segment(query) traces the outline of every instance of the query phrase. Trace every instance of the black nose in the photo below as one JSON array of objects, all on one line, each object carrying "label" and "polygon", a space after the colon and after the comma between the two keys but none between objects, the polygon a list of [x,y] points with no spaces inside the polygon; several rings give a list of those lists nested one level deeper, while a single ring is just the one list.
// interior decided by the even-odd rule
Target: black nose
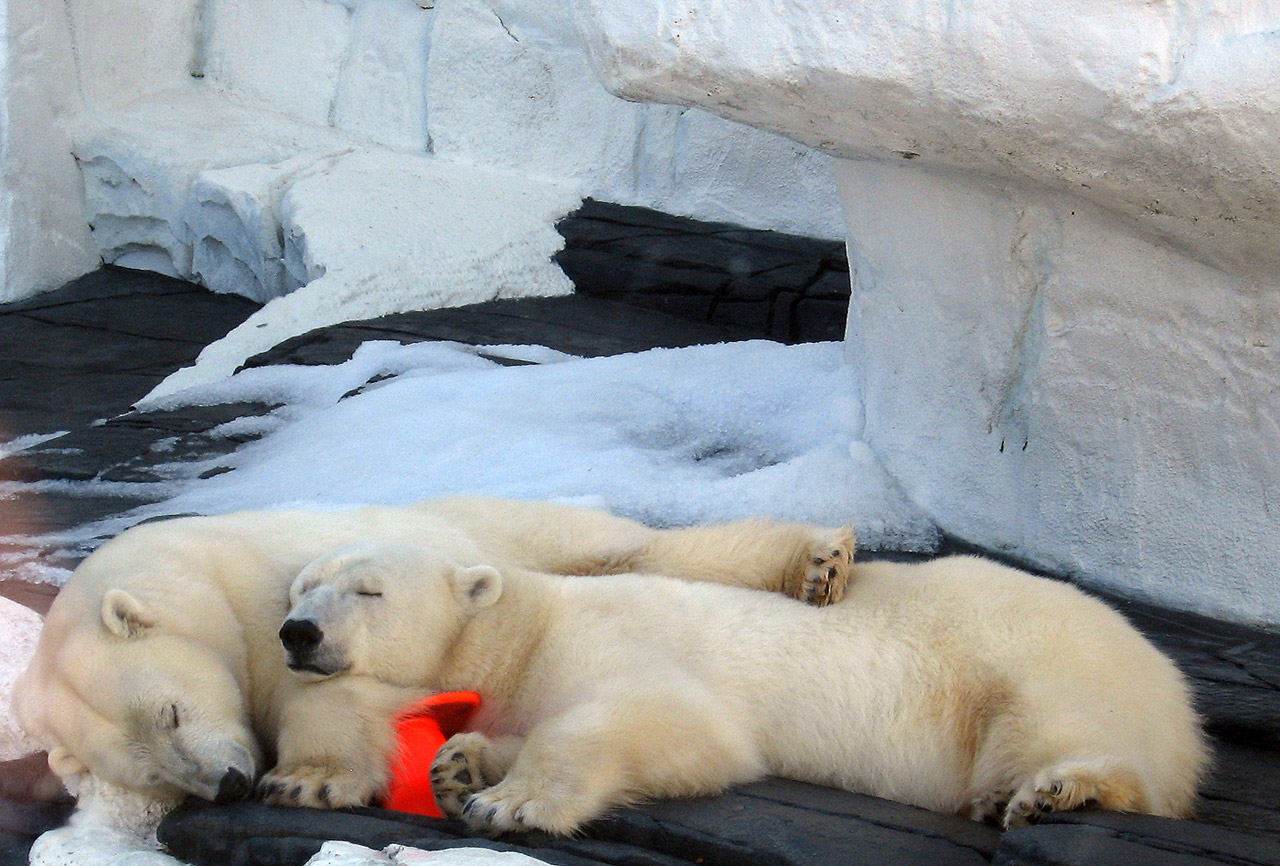
[{"label": "black nose", "polygon": [[313,620],[289,619],[284,622],[279,632],[280,640],[286,649],[295,653],[310,650],[317,646],[323,639],[323,632]]},{"label": "black nose", "polygon": [[248,777],[242,772],[235,768],[229,768],[221,780],[215,799],[215,803],[222,804],[245,799],[249,795],[252,786]]}]

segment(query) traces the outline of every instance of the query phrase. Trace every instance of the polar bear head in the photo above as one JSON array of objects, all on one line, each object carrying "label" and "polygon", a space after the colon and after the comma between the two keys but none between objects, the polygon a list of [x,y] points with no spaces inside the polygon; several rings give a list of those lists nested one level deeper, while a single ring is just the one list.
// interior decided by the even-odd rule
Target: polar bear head
[{"label": "polar bear head", "polygon": [[100,597],[86,598],[66,591],[49,612],[33,662],[15,684],[12,709],[25,730],[49,747],[49,765],[75,791],[79,775],[90,773],[106,782],[164,799],[180,799],[188,794],[220,802],[248,795],[261,757],[250,727],[249,710],[238,679],[225,654],[201,640],[175,632],[163,625],[164,613],[120,588],[111,588]]},{"label": "polar bear head", "polygon": [[302,569],[289,590],[292,607],[279,632],[289,668],[306,678],[321,679],[345,673],[371,676],[388,684],[410,687],[431,686],[447,653],[471,615],[494,604],[502,592],[501,573],[486,564],[467,568],[433,550],[409,545],[379,543],[355,545],[321,557]]}]

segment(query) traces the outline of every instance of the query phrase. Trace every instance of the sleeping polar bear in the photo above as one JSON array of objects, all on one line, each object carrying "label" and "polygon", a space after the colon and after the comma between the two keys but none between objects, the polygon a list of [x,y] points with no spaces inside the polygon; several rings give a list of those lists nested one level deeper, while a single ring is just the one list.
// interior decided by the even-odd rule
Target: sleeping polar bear
[{"label": "sleeping polar bear", "polygon": [[[462,566],[439,552],[413,546],[359,546],[321,558],[300,573],[290,592],[294,605],[283,629],[292,667],[308,676],[480,692],[483,704],[470,729],[445,743],[431,770],[442,810],[485,833],[535,829],[566,835],[612,807],[646,798],[704,795],[769,773],[1017,826],[1049,811],[1089,806],[1170,816],[1189,815],[1207,751],[1180,672],[1117,613],[1074,588],[973,557],[954,557],[916,565],[881,563],[855,565],[844,601],[822,609],[723,586],[632,574],[577,581],[505,567]],[[334,705],[328,729],[311,731],[320,743],[334,737],[333,762],[369,763],[337,731],[349,721],[345,708]]]},{"label": "sleeping polar bear", "polygon": [[[14,688],[14,712],[25,729],[48,747],[50,767],[67,782],[88,771],[111,784],[172,800],[190,794],[216,801],[245,797],[263,767],[275,765],[272,778],[326,778],[324,791],[300,782],[276,799],[302,805],[352,806],[368,801],[385,784],[394,715],[422,697],[422,690],[346,679],[304,687],[286,668],[277,633],[289,607],[289,585],[306,564],[327,551],[365,539],[428,544],[464,564],[488,563],[581,575],[638,569],[777,591],[821,605],[839,597],[848,576],[848,532],[764,521],[660,531],[595,509],[476,497],[454,497],[407,507],[372,507],[342,511],[266,511],[170,520],[131,528],[87,558],[60,591],[45,621],[33,660]],[[342,708],[342,732],[369,760],[352,766],[330,764],[334,705]],[[315,736],[322,730],[330,740],[321,746]]]}]

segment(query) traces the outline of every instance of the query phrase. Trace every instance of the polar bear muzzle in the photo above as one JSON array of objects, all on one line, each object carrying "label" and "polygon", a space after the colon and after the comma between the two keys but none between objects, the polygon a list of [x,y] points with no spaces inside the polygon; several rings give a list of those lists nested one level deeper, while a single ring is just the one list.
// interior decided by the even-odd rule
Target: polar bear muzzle
[{"label": "polar bear muzzle", "polygon": [[279,638],[285,650],[287,666],[295,672],[315,674],[326,678],[342,672],[348,666],[344,660],[338,658],[334,653],[326,651],[324,641],[325,633],[315,620],[308,618],[290,618],[285,621],[279,631]]}]

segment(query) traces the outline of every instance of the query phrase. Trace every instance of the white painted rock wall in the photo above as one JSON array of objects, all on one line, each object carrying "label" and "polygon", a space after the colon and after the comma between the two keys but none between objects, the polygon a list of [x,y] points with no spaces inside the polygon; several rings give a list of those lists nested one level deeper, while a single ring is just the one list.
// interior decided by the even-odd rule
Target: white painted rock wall
[{"label": "white painted rock wall", "polygon": [[1274,506],[1280,483],[1280,294],[1206,265],[1131,230],[1125,219],[1072,196],[968,177],[930,174],[899,165],[850,163],[840,174],[851,226],[850,250],[857,266],[847,343],[867,407],[863,436],[916,501],[946,529],[959,537],[1120,591],[1233,618],[1280,624],[1280,589],[1274,575],[1280,556],[1280,513]]},{"label": "white painted rock wall", "polygon": [[829,238],[843,238],[844,228],[827,156],[784,137],[683,106],[640,104],[621,100],[605,91],[579,42],[571,4],[535,4],[505,0],[446,0],[438,3],[427,79],[430,129],[435,154],[577,183],[585,195],[608,201],[652,207],[668,212]]},{"label": "white painted rock wall", "polygon": [[906,5],[890,0],[857,3],[757,0],[711,3],[696,0],[619,4],[603,0],[577,0],[581,27],[599,73],[614,92],[628,98],[704,106],[722,115],[777,131],[844,158],[912,159],[921,167],[947,167],[1064,190],[1131,218],[1135,228],[1164,238],[1212,265],[1269,279],[1280,262],[1280,201],[1276,179],[1280,174],[1280,93],[1280,0],[1190,0],[1171,2],[1066,0],[1052,4],[1010,0],[963,0]]},{"label": "white painted rock wall", "polygon": [[70,35],[62,5],[22,1],[8,4],[0,16],[0,260],[0,302],[11,301],[52,288],[96,266],[97,257],[83,213],[83,191],[62,122],[81,108],[75,79]]},{"label": "white painted rock wall", "polygon": [[764,2],[619,4],[580,0],[578,23],[598,72],[614,92],[629,98],[693,105],[779,132],[845,158],[838,167],[855,288],[848,333],[849,352],[862,378],[866,441],[943,528],[967,540],[1120,590],[1225,615],[1280,624],[1280,513],[1273,501],[1280,484],[1280,182],[1280,2],[1058,3],[970,0],[945,4]]},{"label": "white painted rock wall", "polygon": [[[215,155],[205,137],[225,141],[237,126],[245,139],[234,144],[241,154],[266,140],[280,161],[299,156],[280,153],[280,127],[327,127],[334,137],[399,152],[436,152],[456,159],[530,174],[595,197],[759,226],[839,238],[844,230],[826,156],[780,136],[694,110],[630,104],[607,93],[592,73],[579,46],[569,7],[527,8],[494,0],[447,0],[438,9],[412,0],[75,0],[52,6],[42,0],[1,0],[0,151],[6,183],[0,198],[0,302],[54,287],[104,261],[164,271],[264,300],[293,288],[268,237],[263,249],[244,248],[259,237],[243,236],[233,265],[220,249],[200,249],[182,210],[208,193],[215,207],[270,213],[273,204],[260,178],[234,190],[234,204],[218,189],[193,186],[206,169],[257,165]],[[124,212],[88,227],[103,201],[134,184],[164,208],[136,214]],[[140,115],[164,118],[172,102],[169,129],[185,128],[191,140],[171,150],[145,140],[152,124],[130,125]],[[125,176],[92,162],[109,150],[141,172]],[[85,149],[85,130],[122,132],[118,141],[97,138]],[[210,108],[208,116],[190,115],[193,90]],[[75,159],[88,165],[86,194]],[[264,112],[279,115],[255,134]],[[173,186],[147,186],[158,175]],[[307,154],[314,142],[303,140],[296,150]]]}]

